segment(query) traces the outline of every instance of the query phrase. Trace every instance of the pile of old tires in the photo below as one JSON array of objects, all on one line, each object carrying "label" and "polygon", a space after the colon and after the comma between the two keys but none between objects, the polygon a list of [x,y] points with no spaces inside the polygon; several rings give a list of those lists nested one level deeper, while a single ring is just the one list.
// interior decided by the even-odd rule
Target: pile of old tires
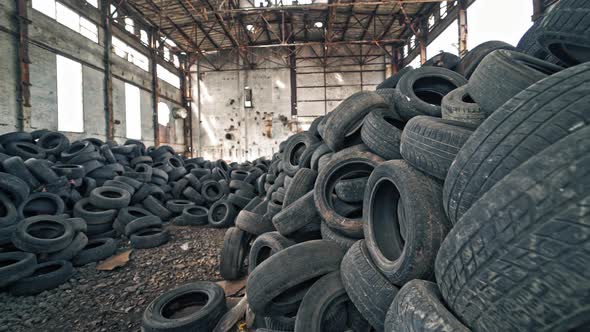
[{"label": "pile of old tires", "polygon": [[145,331],[170,331],[180,329],[227,331],[245,315],[247,324],[263,331],[554,331],[587,330],[590,323],[588,268],[590,261],[590,78],[590,6],[586,1],[561,0],[548,16],[530,29],[517,48],[495,40],[475,47],[461,60],[443,55],[418,69],[408,68],[386,80],[376,92],[359,92],[349,97],[325,117],[318,118],[308,130],[291,136],[280,148],[267,172],[257,180],[258,195],[237,215],[236,226],[227,231],[220,259],[220,274],[231,281],[248,274],[245,300],[222,317],[226,304],[219,304],[221,293],[202,302],[212,315],[197,311],[189,318],[175,319],[162,317],[164,299],[205,299],[211,285],[188,285],[193,295],[175,290],[157,299],[144,314]]},{"label": "pile of old tires", "polygon": [[35,294],[58,285],[68,280],[73,272],[73,266],[81,266],[108,258],[117,251],[117,240],[123,236],[133,248],[142,249],[156,247],[168,242],[170,235],[164,224],[171,221],[181,225],[193,225],[210,224],[216,227],[226,227],[233,224],[235,216],[244,202],[255,196],[254,191],[230,189],[232,179],[239,178],[242,170],[257,166],[253,174],[260,175],[267,171],[265,160],[250,163],[229,165],[222,160],[210,162],[201,158],[187,159],[177,154],[168,146],[146,148],[142,141],[130,140],[121,145],[111,141],[105,142],[92,138],[72,142],[62,133],[45,130],[29,133],[21,131],[0,135],[0,262],[0,287],[8,286],[10,292],[17,295]]}]

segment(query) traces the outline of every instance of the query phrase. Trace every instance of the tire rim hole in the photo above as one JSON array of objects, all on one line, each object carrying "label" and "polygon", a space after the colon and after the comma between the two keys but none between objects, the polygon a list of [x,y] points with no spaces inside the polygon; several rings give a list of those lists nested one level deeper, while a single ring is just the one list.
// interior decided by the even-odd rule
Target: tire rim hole
[{"label": "tire rim hole", "polygon": [[400,195],[393,182],[383,179],[376,183],[370,198],[372,204],[370,209],[371,213],[370,217],[373,225],[375,241],[380,251],[387,260],[394,261],[401,256],[405,243],[401,235],[401,231],[397,208]]},{"label": "tire rim hole", "polygon": [[164,305],[162,309],[161,314],[164,318],[169,319],[178,319],[186,317],[192,315],[200,310],[205,307],[209,300],[209,296],[202,292],[192,292],[180,296],[173,299]]}]

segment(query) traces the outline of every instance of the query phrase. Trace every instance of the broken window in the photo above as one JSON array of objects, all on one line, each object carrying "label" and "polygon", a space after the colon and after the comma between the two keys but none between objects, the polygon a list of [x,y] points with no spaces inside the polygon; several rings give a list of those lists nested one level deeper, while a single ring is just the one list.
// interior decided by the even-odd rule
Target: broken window
[{"label": "broken window", "polygon": [[77,132],[84,132],[83,107],[83,90],[82,67],[81,63],[69,59],[56,54],[57,73],[58,131]]},{"label": "broken window", "polygon": [[125,83],[125,101],[126,105],[125,109],[126,129],[126,137],[133,139],[141,139],[141,118],[140,95],[140,90],[138,87],[128,83]]},{"label": "broken window", "polygon": [[157,77],[170,84],[178,89],[180,89],[180,77],[177,75],[171,72],[162,66],[158,64],[157,67]]}]

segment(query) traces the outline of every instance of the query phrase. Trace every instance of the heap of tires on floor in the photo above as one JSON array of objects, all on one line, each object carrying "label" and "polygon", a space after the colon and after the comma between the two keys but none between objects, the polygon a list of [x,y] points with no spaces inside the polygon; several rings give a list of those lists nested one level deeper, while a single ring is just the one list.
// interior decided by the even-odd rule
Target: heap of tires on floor
[{"label": "heap of tires on floor", "polygon": [[[248,273],[245,298],[227,314],[221,287],[205,281],[186,285],[155,300],[144,313],[143,328],[147,331],[174,331],[186,328],[198,331],[227,331],[246,314],[246,323],[260,331],[568,331],[589,328],[590,208],[590,34],[590,8],[587,1],[562,0],[542,22],[532,27],[516,48],[496,40],[474,47],[462,60],[442,53],[418,69],[407,68],[387,79],[375,92],[358,92],[346,99],[329,114],[314,121],[308,131],[297,133],[284,142],[265,175],[260,178],[264,188],[236,218],[235,226],[226,232],[219,270],[225,279],[234,280]],[[187,305],[202,305],[201,309],[172,318]]]},{"label": "heap of tires on floor", "polygon": [[74,272],[73,266],[80,266],[105,259],[115,254],[121,237],[128,239],[132,248],[142,249],[160,246],[169,240],[169,231],[163,226],[170,222],[180,225],[210,225],[214,227],[225,227],[232,223],[239,210],[255,195],[244,190],[230,188],[229,178],[239,178],[247,169],[250,178],[268,172],[269,161],[261,160],[251,163],[229,165],[223,160],[211,162],[202,158],[186,159],[168,146],[146,147],[141,141],[129,140],[122,145],[91,138],[72,142],[61,133],[45,130],[30,132],[16,132],[0,135],[0,288],[6,287],[13,295],[29,295],[53,288],[67,281]]}]

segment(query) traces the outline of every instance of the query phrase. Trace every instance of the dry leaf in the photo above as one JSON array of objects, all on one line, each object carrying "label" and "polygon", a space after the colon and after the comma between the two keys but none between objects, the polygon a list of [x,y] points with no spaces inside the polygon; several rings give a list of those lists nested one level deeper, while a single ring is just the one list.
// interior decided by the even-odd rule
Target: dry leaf
[{"label": "dry leaf", "polygon": [[126,264],[130,259],[130,255],[132,251],[132,249],[130,249],[110,257],[99,264],[96,267],[97,270],[108,271],[110,271],[118,267],[121,267],[126,265]]}]

